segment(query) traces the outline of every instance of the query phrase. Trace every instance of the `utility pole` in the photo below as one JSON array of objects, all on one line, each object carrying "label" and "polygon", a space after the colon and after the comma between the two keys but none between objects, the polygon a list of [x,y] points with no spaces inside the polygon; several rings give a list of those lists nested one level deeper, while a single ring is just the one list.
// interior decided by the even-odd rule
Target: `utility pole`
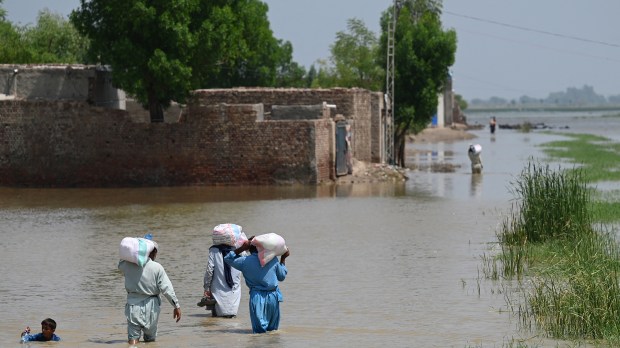
[{"label": "utility pole", "polygon": [[391,165],[395,163],[394,152],[394,79],[395,73],[394,62],[395,40],[395,31],[402,0],[394,0],[391,18],[388,20],[387,39],[387,55],[386,78],[385,107],[384,132],[386,162]]}]

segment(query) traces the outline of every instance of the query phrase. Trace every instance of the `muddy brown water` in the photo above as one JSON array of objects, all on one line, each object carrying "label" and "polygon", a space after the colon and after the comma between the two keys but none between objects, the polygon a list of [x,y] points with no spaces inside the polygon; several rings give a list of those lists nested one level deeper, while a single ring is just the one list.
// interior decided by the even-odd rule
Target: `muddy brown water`
[{"label": "muddy brown water", "polygon": [[[157,260],[165,267],[181,303],[183,318],[178,324],[173,321],[171,305],[163,303],[157,342],[147,347],[373,347],[382,346],[441,347],[498,346],[524,337],[539,345],[555,346],[559,343],[519,329],[517,320],[508,310],[504,295],[481,276],[481,256],[492,248],[497,228],[511,206],[510,184],[531,156],[540,156],[538,144],[563,137],[556,135],[498,130],[493,138],[486,129],[473,132],[479,137],[471,141],[417,145],[430,151],[425,157],[409,157],[408,161],[446,161],[459,165],[454,173],[409,172],[410,180],[399,184],[362,184],[333,187],[288,186],[284,187],[197,187],[133,189],[24,189],[0,188],[0,309],[3,317],[0,323],[0,347],[19,347],[19,334],[27,324],[39,333],[41,320],[50,316],[58,322],[59,347],[89,347],[126,346],[126,325],[123,313],[125,297],[122,277],[116,269],[120,239],[151,232],[161,247]],[[281,329],[273,334],[252,335],[245,283],[238,316],[233,319],[212,318],[203,308],[195,306],[202,294],[202,281],[212,226],[226,222],[239,223],[248,235],[275,232],[284,236],[292,253],[286,264],[290,273],[281,286],[285,301],[281,305]],[[555,123],[580,125],[585,131],[613,137],[619,120],[589,115],[586,120],[575,115]],[[471,176],[466,151],[470,142],[482,144],[483,175]],[[482,114],[469,120],[486,122],[487,115]],[[579,132],[576,126],[564,131]],[[498,117],[498,124],[509,116]]]}]

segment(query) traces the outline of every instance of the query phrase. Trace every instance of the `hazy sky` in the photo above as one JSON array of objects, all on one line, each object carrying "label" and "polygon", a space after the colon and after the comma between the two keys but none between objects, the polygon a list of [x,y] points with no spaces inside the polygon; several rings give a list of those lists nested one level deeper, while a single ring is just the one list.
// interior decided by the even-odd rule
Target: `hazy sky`
[{"label": "hazy sky", "polygon": [[[526,95],[542,99],[552,92],[564,91],[569,87],[592,86],[597,93],[607,96],[620,94],[620,0],[444,0],[442,21],[445,28],[455,29],[458,37],[456,62],[452,69],[455,91],[468,100],[496,96],[511,99]],[[394,0],[265,0],[270,9],[269,17],[275,36],[293,43],[295,61],[308,67],[319,59],[328,59],[330,45],[334,42],[336,32],[345,31],[348,18],[359,18],[379,36],[379,20],[381,14]],[[78,0],[3,0],[10,21],[23,24],[35,22],[38,11],[44,8],[66,15],[80,4]]]}]

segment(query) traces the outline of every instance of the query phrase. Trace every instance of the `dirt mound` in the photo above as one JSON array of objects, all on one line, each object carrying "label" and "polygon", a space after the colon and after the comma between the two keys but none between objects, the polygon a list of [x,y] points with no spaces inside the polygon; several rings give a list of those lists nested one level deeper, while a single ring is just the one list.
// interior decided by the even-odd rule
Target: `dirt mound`
[{"label": "dirt mound", "polygon": [[385,164],[369,163],[364,162],[353,159],[353,173],[349,175],[338,177],[336,183],[340,184],[361,183],[386,182],[393,182],[406,181],[408,178],[406,174],[406,169],[400,168],[390,165]]},{"label": "dirt mound", "polygon": [[477,136],[467,131],[469,129],[467,125],[456,124],[448,128],[443,127],[439,128],[427,128],[418,134],[409,136],[409,141],[416,143],[432,143],[444,141],[456,141],[472,139],[478,137]]}]

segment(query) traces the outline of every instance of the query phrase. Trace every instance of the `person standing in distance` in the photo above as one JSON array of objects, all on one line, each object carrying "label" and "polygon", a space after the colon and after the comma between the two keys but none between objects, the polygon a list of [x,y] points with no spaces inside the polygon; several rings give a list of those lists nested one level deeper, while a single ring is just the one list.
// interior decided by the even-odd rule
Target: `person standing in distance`
[{"label": "person standing in distance", "polygon": [[137,344],[142,333],[144,342],[151,342],[155,341],[157,334],[157,327],[160,311],[160,305],[161,303],[160,294],[164,296],[174,308],[173,313],[173,318],[178,322],[181,318],[181,308],[171,282],[168,277],[162,265],[155,261],[157,254],[158,246],[155,242],[155,247],[149,255],[149,259],[142,267],[137,264],[123,260],[119,261],[118,268],[124,275],[125,281],[125,288],[127,292],[127,302],[125,306],[125,314],[127,321],[128,344]]},{"label": "person standing in distance", "polygon": [[494,115],[490,120],[489,125],[491,134],[495,134],[495,130],[497,125],[496,117]]}]

